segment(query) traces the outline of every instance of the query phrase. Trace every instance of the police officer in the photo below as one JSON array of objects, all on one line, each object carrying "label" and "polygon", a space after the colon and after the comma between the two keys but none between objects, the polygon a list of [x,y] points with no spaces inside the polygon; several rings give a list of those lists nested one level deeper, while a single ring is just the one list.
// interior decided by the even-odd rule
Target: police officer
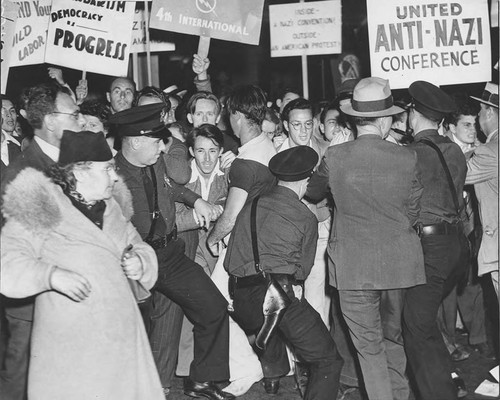
[{"label": "police officer", "polygon": [[[424,256],[426,283],[408,289],[405,300],[403,333],[408,360],[416,380],[416,385],[422,399],[457,399],[457,390],[451,378],[451,360],[436,322],[438,307],[457,282],[461,267],[458,222],[459,220],[447,177],[438,154],[426,141],[430,141],[439,148],[450,171],[456,193],[462,194],[467,169],[465,158],[459,146],[446,137],[439,135],[438,127],[445,115],[455,110],[455,103],[444,91],[430,83],[423,81],[416,81],[410,85],[409,92],[412,97],[412,103],[409,113],[409,125],[413,130],[414,142],[407,146],[417,152],[417,166],[420,170],[423,193],[420,201],[419,230]],[[463,198],[457,195],[458,206],[463,210]]]},{"label": "police officer", "polygon": [[159,156],[165,148],[164,140],[168,137],[168,131],[160,120],[163,104],[151,104],[137,107],[114,114],[110,119],[109,123],[117,125],[117,130],[123,138],[122,148],[115,158],[119,173],[124,179],[132,195],[134,212],[131,221],[143,238],[155,249],[159,266],[158,280],[154,288],[178,304],[194,325],[194,359],[190,368],[190,376],[184,382],[184,391],[186,395],[221,400],[233,399],[234,396],[220,390],[213,382],[227,380],[229,376],[228,359],[228,326],[227,303],[216,287],[200,266],[184,255],[184,243],[176,234],[174,201],[183,202],[194,208],[201,224],[207,225],[218,217],[217,212],[198,195],[168,179],[163,158]]},{"label": "police officer", "polygon": [[[229,242],[224,264],[230,275],[230,285],[233,289],[234,318],[244,329],[258,333],[256,344],[265,348],[260,357],[267,385],[278,384],[280,376],[285,375],[289,368],[285,345],[280,335],[274,332],[273,323],[295,348],[296,354],[311,367],[309,383],[305,393],[305,400],[336,398],[339,384],[340,373],[343,362],[329,333],[321,318],[302,295],[303,282],[307,277],[313,265],[318,234],[317,229],[317,220],[312,212],[300,201],[305,193],[308,180],[318,161],[318,154],[309,146],[297,146],[277,154],[270,160],[269,169],[278,178],[278,185],[267,194],[246,205],[239,214]],[[260,269],[271,276],[283,290],[281,302],[268,302],[272,287],[268,288],[268,279],[260,273]],[[279,312],[263,316],[263,302],[266,308],[278,307]],[[255,206],[255,227],[256,237],[252,237],[251,228],[252,210]],[[282,305],[290,303],[283,313]],[[253,243],[256,243],[257,255],[253,250]],[[267,335],[267,343],[259,341]],[[281,313],[283,319],[275,318]]]}]

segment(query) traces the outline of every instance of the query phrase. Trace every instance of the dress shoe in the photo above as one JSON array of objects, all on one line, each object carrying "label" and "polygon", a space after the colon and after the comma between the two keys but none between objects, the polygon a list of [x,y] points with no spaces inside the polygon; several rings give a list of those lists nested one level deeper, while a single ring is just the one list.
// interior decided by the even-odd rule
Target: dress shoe
[{"label": "dress shoe", "polygon": [[280,379],[279,377],[277,378],[264,378],[263,381],[264,388],[267,394],[273,395],[277,395],[280,385]]},{"label": "dress shoe", "polygon": [[233,400],[235,397],[231,394],[225,392],[221,390],[212,382],[198,382],[194,381],[187,377],[184,381],[184,393],[189,396],[197,398],[204,397],[213,400]]},{"label": "dress shoe", "polygon": [[452,379],[454,383],[457,390],[457,397],[460,398],[466,397],[468,393],[465,384],[464,380],[454,373],[452,373]]},{"label": "dress shoe", "polygon": [[456,362],[462,361],[468,359],[470,356],[470,352],[461,347],[457,347],[451,354],[451,359]]},{"label": "dress shoe", "polygon": [[494,351],[490,348],[487,342],[485,342],[478,344],[469,346],[475,351],[478,352],[484,357],[488,359],[495,359],[495,355]]}]

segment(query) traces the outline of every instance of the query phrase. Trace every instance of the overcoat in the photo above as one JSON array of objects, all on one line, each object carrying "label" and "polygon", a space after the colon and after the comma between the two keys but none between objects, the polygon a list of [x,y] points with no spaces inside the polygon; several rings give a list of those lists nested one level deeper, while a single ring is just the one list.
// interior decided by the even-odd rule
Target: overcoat
[{"label": "overcoat", "polygon": [[412,226],[418,217],[419,209],[419,201],[422,191],[416,166],[416,153],[404,147],[398,146],[383,140],[379,135],[364,135],[353,141],[329,147],[319,167],[310,180],[306,196],[314,200],[323,198],[329,189],[332,194],[334,203],[333,224],[328,245],[330,284],[340,290],[379,290],[403,288],[425,283],[423,256],[419,238]]},{"label": "overcoat", "polygon": [[[139,310],[120,264],[123,251],[129,244],[133,245],[143,264],[145,271],[140,283],[151,289],[157,277],[157,260],[152,248],[144,243],[129,220],[132,213],[130,194],[122,182],[116,185],[113,198],[107,200],[102,230],[75,208],[59,187],[42,173],[31,168],[25,168],[6,188],[3,200],[3,212],[7,221],[1,232],[1,255],[2,275],[0,290],[3,295],[18,298],[36,294],[28,383],[28,397],[32,400],[77,400],[100,399],[117,400],[164,399],[163,393]],[[53,266],[67,269],[85,276],[92,286],[89,297],[79,303],[50,288],[49,279]]]}]

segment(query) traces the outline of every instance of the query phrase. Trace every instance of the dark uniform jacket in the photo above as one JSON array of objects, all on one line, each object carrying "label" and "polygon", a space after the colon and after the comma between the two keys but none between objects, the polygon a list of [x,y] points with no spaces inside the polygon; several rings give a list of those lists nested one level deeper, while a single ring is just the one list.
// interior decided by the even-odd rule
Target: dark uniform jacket
[{"label": "dark uniform jacket", "polygon": [[447,178],[437,153],[434,149],[422,142],[422,139],[427,139],[438,145],[444,157],[450,171],[456,191],[459,203],[460,209],[463,210],[463,199],[462,195],[467,169],[465,157],[459,146],[448,138],[440,135],[436,130],[424,130],[415,135],[415,139],[413,143],[408,145],[407,148],[414,150],[417,154],[418,167],[421,174],[421,181],[424,188],[420,202],[420,213],[418,221],[425,225],[429,225],[444,222],[454,223],[458,221],[453,200]]},{"label": "dark uniform jacket", "polygon": [[[276,186],[267,194],[262,196],[258,202],[256,222],[259,253],[262,269],[268,272],[294,275],[297,280],[304,280],[309,274],[314,262],[318,235],[317,228],[318,221],[312,212],[299,199],[296,193],[286,187]],[[229,273],[239,277],[255,275],[254,259],[251,244],[250,221],[251,204],[247,203],[239,214],[232,232],[224,262],[224,266]]]},{"label": "dark uniform jacket", "polygon": [[[118,173],[124,180],[132,195],[134,214],[131,220],[142,238],[147,237],[149,232],[152,220],[150,212],[148,200],[145,189],[141,172],[143,168],[135,166],[128,162],[120,151],[115,157],[116,165],[118,169]],[[165,164],[161,156],[154,165],[157,180],[158,198],[158,205],[166,225],[166,234],[170,233],[174,228],[175,224],[175,201],[184,202],[192,208],[196,200],[202,197],[183,186],[177,184],[171,179],[169,179],[166,170]]]}]

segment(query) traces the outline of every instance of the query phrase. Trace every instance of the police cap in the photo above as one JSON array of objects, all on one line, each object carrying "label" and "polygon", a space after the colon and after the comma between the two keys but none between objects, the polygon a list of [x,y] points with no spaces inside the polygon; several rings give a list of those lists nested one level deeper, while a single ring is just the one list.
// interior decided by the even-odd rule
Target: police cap
[{"label": "police cap", "polygon": [[162,119],[162,112],[164,108],[164,103],[156,103],[141,106],[137,106],[114,114],[108,120],[109,124],[116,125],[119,136],[149,136],[147,137],[166,139],[170,135],[168,130],[165,126]]},{"label": "police cap", "polygon": [[310,147],[306,146],[297,146],[281,152],[272,157],[269,163],[269,169],[279,180],[291,182],[305,179],[311,176],[314,168],[318,162],[319,157],[316,151]]},{"label": "police cap", "polygon": [[432,120],[441,120],[445,115],[456,111],[456,105],[452,98],[441,89],[438,87],[426,81],[414,81],[409,88],[409,93],[413,100],[414,108],[424,116]]}]

